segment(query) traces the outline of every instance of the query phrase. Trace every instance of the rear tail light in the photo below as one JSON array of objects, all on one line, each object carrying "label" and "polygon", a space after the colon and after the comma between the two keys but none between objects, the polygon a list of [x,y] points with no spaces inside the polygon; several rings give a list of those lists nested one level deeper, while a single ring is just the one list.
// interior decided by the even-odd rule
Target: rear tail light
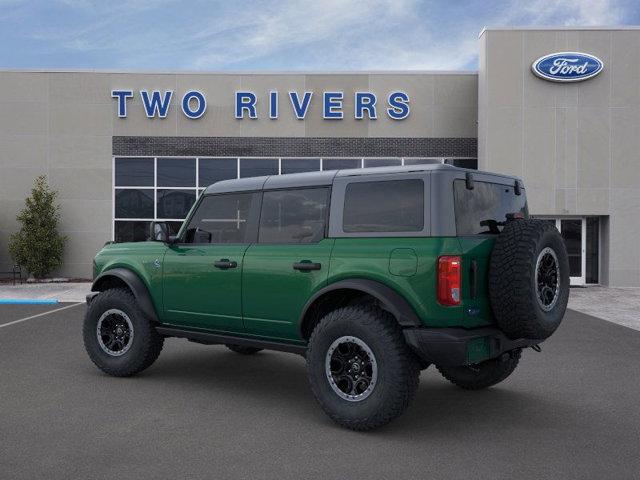
[{"label": "rear tail light", "polygon": [[458,256],[442,256],[438,258],[438,271],[437,292],[438,302],[443,305],[448,306],[452,306],[459,305],[461,300],[461,258]]}]

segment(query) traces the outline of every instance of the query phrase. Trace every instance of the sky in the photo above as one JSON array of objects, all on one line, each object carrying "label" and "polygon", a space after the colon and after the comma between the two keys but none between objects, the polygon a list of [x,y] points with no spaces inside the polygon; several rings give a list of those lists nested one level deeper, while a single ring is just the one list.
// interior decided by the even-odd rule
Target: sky
[{"label": "sky", "polygon": [[223,1],[209,0],[176,1],[172,0],[0,0],[0,68],[49,68],[171,71],[175,70],[222,71],[264,70],[281,71],[402,70],[477,70],[478,35],[484,26],[545,26],[640,25],[640,6],[638,0],[531,0],[519,1],[485,0],[474,1],[384,0],[282,0],[260,1],[236,0]]}]

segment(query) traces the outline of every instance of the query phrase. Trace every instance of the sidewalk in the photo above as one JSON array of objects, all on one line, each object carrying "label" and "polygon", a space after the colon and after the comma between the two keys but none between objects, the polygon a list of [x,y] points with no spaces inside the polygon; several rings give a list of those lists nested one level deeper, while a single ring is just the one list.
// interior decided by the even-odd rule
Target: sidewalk
[{"label": "sidewalk", "polygon": [[583,288],[572,288],[570,292],[568,308],[615,323],[626,326],[640,331],[640,288],[629,288],[611,287],[591,286]]},{"label": "sidewalk", "polygon": [[35,300],[54,299],[60,302],[84,302],[86,295],[90,292],[91,282],[73,283],[69,282],[67,283],[52,283],[24,284],[15,285],[7,284],[0,284],[0,299],[28,299]]}]

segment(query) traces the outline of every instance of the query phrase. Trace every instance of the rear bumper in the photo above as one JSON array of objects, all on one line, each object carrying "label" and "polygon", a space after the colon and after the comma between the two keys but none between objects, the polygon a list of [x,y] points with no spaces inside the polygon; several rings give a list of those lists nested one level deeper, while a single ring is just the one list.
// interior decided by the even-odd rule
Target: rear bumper
[{"label": "rear bumper", "polygon": [[473,364],[498,357],[504,353],[515,349],[528,347],[542,343],[536,339],[519,339],[513,340],[506,337],[502,331],[493,327],[483,327],[474,329],[452,328],[408,328],[403,330],[405,340],[415,353],[420,357],[422,361],[444,366],[460,366]]}]

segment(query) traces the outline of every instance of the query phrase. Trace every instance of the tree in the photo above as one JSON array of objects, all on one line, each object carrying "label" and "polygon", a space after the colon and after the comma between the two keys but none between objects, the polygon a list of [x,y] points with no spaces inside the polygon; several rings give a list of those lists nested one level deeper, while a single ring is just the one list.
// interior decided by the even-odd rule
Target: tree
[{"label": "tree", "polygon": [[60,218],[60,207],[56,202],[57,192],[49,188],[45,175],[36,178],[30,196],[25,201],[25,207],[16,217],[21,225],[19,231],[10,236],[9,251],[15,263],[23,267],[36,278],[43,278],[53,270],[61,266],[64,248],[67,237],[60,235],[57,229]]}]

